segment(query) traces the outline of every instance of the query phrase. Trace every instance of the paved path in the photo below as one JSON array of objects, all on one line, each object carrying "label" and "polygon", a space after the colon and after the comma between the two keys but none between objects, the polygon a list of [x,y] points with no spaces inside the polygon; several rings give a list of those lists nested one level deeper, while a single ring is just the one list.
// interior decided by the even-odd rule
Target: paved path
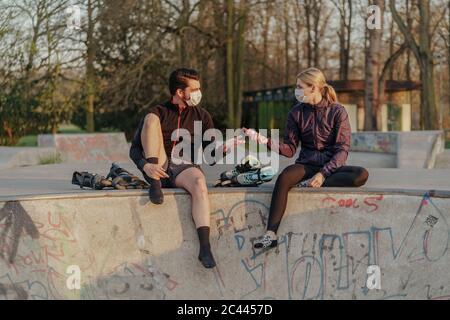
[{"label": "paved path", "polygon": [[[59,164],[34,166],[0,170],[0,196],[29,195],[61,193],[85,192],[93,192],[89,190],[82,190],[78,187],[71,184],[71,179],[73,171],[87,171],[101,174],[106,176],[109,170],[110,162],[102,162],[100,163],[72,164]],[[439,190],[450,191],[450,169],[435,169],[431,170],[423,169],[410,169],[406,170],[396,169],[392,169],[368,168],[370,176],[368,182],[365,187],[372,188],[404,189],[423,190]],[[230,165],[218,165],[213,167],[203,166],[207,179],[208,185],[212,186],[213,183],[221,172],[233,167]],[[140,176],[140,172],[137,170],[132,162],[120,163],[126,169]],[[281,166],[283,168],[293,162],[293,159],[283,159]],[[265,185],[271,186],[275,183],[276,176],[271,183]]]}]

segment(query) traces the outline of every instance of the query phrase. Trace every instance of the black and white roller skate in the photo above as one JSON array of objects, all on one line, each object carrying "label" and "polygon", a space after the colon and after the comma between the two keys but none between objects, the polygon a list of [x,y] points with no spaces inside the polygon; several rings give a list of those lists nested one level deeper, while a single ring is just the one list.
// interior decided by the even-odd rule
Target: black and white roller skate
[{"label": "black and white roller skate", "polygon": [[250,187],[257,186],[263,183],[268,182],[272,180],[275,174],[273,168],[269,166],[265,167],[261,167],[261,164],[259,160],[252,156],[246,156],[242,161],[240,165],[236,166],[236,168],[230,171],[224,172],[221,175],[219,180],[217,180],[215,186],[218,187]]},{"label": "black and white roller skate", "polygon": [[[261,164],[259,160],[253,156],[249,155],[242,159],[241,164],[237,165],[234,169],[227,171],[221,173],[220,177],[215,183],[215,187],[225,186],[229,184],[232,179],[240,174],[245,172],[254,171],[260,168],[261,168]],[[224,185],[221,184],[224,183]]]}]

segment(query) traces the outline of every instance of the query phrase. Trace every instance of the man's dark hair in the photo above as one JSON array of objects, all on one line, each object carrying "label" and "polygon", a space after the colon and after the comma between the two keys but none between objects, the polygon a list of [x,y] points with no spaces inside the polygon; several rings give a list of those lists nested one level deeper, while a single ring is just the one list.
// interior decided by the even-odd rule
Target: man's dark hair
[{"label": "man's dark hair", "polygon": [[199,80],[199,74],[196,70],[192,69],[185,68],[181,68],[174,71],[170,74],[169,81],[169,90],[171,95],[175,95],[177,89],[181,89],[184,90],[187,86],[188,88],[188,80]]}]

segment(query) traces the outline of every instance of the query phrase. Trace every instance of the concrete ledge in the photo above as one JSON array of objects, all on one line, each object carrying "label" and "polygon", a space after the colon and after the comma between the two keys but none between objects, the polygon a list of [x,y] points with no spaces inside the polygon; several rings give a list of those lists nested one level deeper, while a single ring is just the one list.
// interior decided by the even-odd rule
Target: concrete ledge
[{"label": "concrete ledge", "polygon": [[373,152],[365,152],[353,151],[349,153],[347,161],[347,165],[362,165],[367,168],[397,168],[397,155],[393,154]]},{"label": "concrete ledge", "polygon": [[[53,200],[76,199],[126,197],[134,196],[137,197],[147,197],[147,191],[139,190],[92,190],[86,189],[86,193],[79,193],[67,192],[43,194],[38,195],[34,194],[30,195],[0,196],[0,202],[13,201]],[[422,196],[427,193],[436,198],[450,198],[450,190],[438,190],[432,189],[428,190],[420,189],[407,189],[385,188],[322,188],[318,189],[308,188],[293,188],[289,193],[324,194],[334,193],[337,194],[372,194]],[[255,193],[272,194],[273,187],[262,186],[255,188],[215,188],[211,187],[207,190],[209,195],[220,194],[242,194]],[[163,190],[164,195],[189,195],[184,189],[178,188],[168,188]]]},{"label": "concrete ledge", "polygon": [[[279,246],[267,252],[255,251],[252,244],[264,232],[271,198],[271,188],[258,189],[215,189],[210,191],[211,209],[211,240],[218,267],[213,270],[205,270],[197,260],[198,242],[191,215],[190,196],[180,189],[166,191],[165,204],[158,206],[151,204],[143,191],[124,191],[36,196],[16,201],[0,199],[0,271],[1,299],[285,299],[448,299],[450,295],[448,284],[450,195],[406,190],[345,189],[297,190],[290,193],[286,213],[279,231]],[[381,267],[381,290],[366,289],[367,268],[370,264]],[[80,271],[81,289],[69,290],[67,286],[74,269]]]}]

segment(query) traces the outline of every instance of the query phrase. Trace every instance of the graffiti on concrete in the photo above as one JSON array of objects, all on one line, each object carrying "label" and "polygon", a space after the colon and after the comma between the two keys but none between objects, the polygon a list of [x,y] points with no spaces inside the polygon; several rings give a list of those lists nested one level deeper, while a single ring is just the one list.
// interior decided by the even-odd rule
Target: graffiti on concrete
[{"label": "graffiti on concrete", "polygon": [[107,161],[125,161],[129,160],[128,153],[128,147],[124,133],[96,133],[94,134],[46,134],[38,135],[38,145],[41,147],[47,147],[56,148],[57,151],[62,154],[64,161],[74,162]]},{"label": "graffiti on concrete", "polygon": [[[96,271],[97,262],[103,267],[113,250],[114,241],[109,241],[110,245],[101,255],[85,246],[81,245],[70,222],[70,216],[66,209],[56,205],[56,209],[39,216],[34,222],[20,202],[7,202],[0,212],[0,255],[7,263],[0,263],[0,299],[12,300],[17,299],[30,299],[37,300],[77,298],[82,299],[120,299],[131,298],[154,299],[166,299],[166,293],[175,290],[177,282],[157,267],[150,257],[149,252],[136,245],[138,249],[145,254],[141,262],[122,262],[111,269],[105,270],[101,267]],[[81,290],[74,292],[72,296],[67,293],[66,283],[67,277],[66,268],[76,262],[80,268],[82,274],[96,274],[84,280]],[[118,226],[112,225],[111,239],[114,240],[118,232]]]},{"label": "graffiti on concrete", "polygon": [[5,297],[10,296],[10,300],[25,300],[28,298],[28,294],[20,285],[14,284],[1,284],[0,282],[0,296],[4,296]]},{"label": "graffiti on concrete", "polygon": [[16,257],[21,236],[24,233],[35,239],[39,238],[39,232],[28,214],[18,201],[8,201],[0,211],[0,224],[2,224],[2,228],[0,234],[0,257],[9,263],[13,263]]},{"label": "graffiti on concrete", "polygon": [[[95,262],[95,255],[91,252],[82,249],[78,246],[77,240],[72,232],[72,228],[63,215],[63,209],[41,215],[39,220],[33,220],[19,201],[6,203],[0,211],[0,233],[1,237],[0,248],[0,255],[9,263],[0,265],[0,282],[5,290],[0,291],[0,299],[3,291],[3,299],[11,299],[15,297],[31,299],[64,299],[65,295],[63,292],[67,278],[64,267],[70,265],[74,261],[83,261],[82,270],[89,268]],[[56,269],[52,266],[58,266],[62,269]],[[25,296],[22,290],[27,293]]]},{"label": "graffiti on concrete", "polygon": [[[109,226],[110,233],[104,240],[101,250],[90,244],[85,233],[78,233],[79,226],[75,225],[74,212],[54,204],[47,210],[30,216],[18,201],[7,203],[0,211],[0,299],[161,299],[180,298],[180,292],[198,284],[198,280],[209,276],[212,283],[207,296],[212,298],[251,299],[398,299],[407,298],[450,299],[450,279],[447,274],[449,259],[450,228],[448,222],[449,210],[442,210],[441,202],[426,194],[422,197],[409,197],[399,208],[410,208],[403,212],[391,208],[395,199],[385,195],[344,195],[343,194],[310,194],[305,207],[289,207],[280,230],[278,247],[271,250],[258,250],[253,248],[254,241],[265,232],[269,210],[267,197],[251,197],[229,204],[223,203],[212,215],[212,243],[218,265],[214,271],[206,271],[199,265],[189,265],[189,269],[169,266],[167,270],[159,267],[160,257],[153,255],[147,245],[152,241],[140,217],[134,198],[130,200],[130,219],[125,226],[135,229],[124,238],[118,238],[123,227],[113,220]],[[66,267],[78,262],[83,277],[81,290],[68,293],[66,286]],[[374,264],[381,268],[381,290],[371,290],[366,287],[367,269]],[[136,250],[138,259],[130,261],[114,254],[118,241],[128,241],[127,246]],[[168,255],[180,253],[171,251]],[[198,292],[192,292],[194,298]]]},{"label": "graffiti on concrete", "polygon": [[80,299],[166,299],[166,293],[174,290],[177,286],[177,282],[171,279],[170,275],[159,270],[149,261],[138,263],[124,263],[117,266],[113,270],[98,278],[90,279],[86,283],[81,290]]},{"label": "graffiti on concrete", "polygon": [[[408,297],[408,289],[414,281],[414,294],[421,294],[424,298],[435,299],[446,297],[444,291],[450,292],[450,279],[446,274],[441,278],[448,285],[437,286],[439,290],[430,295],[432,285],[426,283],[419,289],[416,283],[426,281],[426,276],[422,274],[424,268],[430,268],[446,260],[449,246],[449,232],[448,217],[434,203],[429,194],[425,194],[411,220],[407,225],[406,232],[399,233],[400,228],[391,227],[388,220],[384,226],[373,225],[367,228],[360,228],[340,233],[323,234],[306,230],[299,225],[299,229],[279,235],[279,246],[273,250],[259,251],[252,248],[256,235],[262,235],[267,222],[268,208],[264,203],[253,200],[246,200],[236,204],[229,211],[219,210],[214,213],[220,237],[226,238],[225,232],[231,232],[235,240],[235,249],[240,256],[241,272],[246,274],[252,286],[239,298],[247,298],[263,296],[268,299],[282,296],[279,291],[270,297],[270,278],[274,270],[286,271],[285,283],[277,286],[285,288],[285,299],[333,299],[337,298],[356,299],[379,298],[377,299],[404,298]],[[348,209],[376,215],[384,197],[381,195],[368,197],[342,198],[327,196],[322,199],[324,213],[332,215],[343,213]],[[371,265],[379,265],[384,272],[384,282],[392,288],[392,281],[400,282],[397,291],[380,290],[372,293],[366,286],[367,267]],[[398,274],[403,268],[406,273],[398,279],[394,274]],[[222,288],[226,287],[227,283],[226,279],[219,279],[225,283]],[[257,228],[257,233],[250,231]],[[284,277],[275,277],[279,280]]]},{"label": "graffiti on concrete", "polygon": [[351,151],[370,152],[384,153],[393,154],[397,154],[397,143],[398,137],[396,134],[388,133],[353,133],[351,140]]}]

